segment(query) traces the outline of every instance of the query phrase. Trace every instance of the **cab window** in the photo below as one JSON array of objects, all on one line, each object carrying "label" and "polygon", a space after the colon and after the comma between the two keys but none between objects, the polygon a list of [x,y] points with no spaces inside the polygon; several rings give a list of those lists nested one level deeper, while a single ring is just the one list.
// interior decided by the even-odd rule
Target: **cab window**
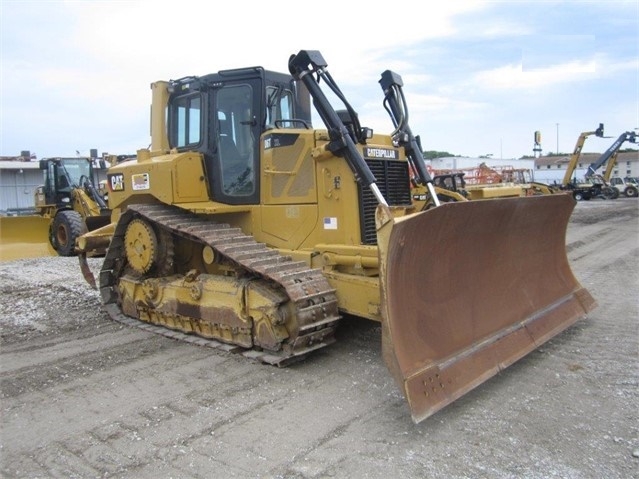
[{"label": "cab window", "polygon": [[217,132],[217,148],[221,173],[223,191],[226,195],[237,196],[252,196],[255,192],[255,183],[254,179],[256,158],[255,148],[256,140],[254,136],[255,116],[253,110],[253,94],[251,86],[247,84],[227,85],[216,92],[216,98],[218,127]]},{"label": "cab window", "polygon": [[201,102],[199,94],[182,97],[176,100],[175,105],[176,109],[175,114],[175,130],[177,133],[177,148],[199,144],[201,140],[201,130],[200,126],[201,118]]},{"label": "cab window", "polygon": [[[293,117],[293,98],[291,90],[285,90],[280,87],[268,86],[266,90],[267,109],[266,110],[266,124],[270,126],[274,126],[277,120],[291,120]],[[278,126],[286,128],[295,126],[292,122],[281,122]]]}]

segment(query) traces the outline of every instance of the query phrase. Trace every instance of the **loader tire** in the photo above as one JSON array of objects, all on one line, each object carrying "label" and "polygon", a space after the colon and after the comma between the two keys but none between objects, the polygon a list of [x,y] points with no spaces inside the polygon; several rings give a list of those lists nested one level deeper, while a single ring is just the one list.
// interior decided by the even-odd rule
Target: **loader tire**
[{"label": "loader tire", "polygon": [[606,187],[602,189],[602,194],[604,199],[617,199],[619,195],[619,192],[614,188]]},{"label": "loader tire", "polygon": [[75,242],[77,238],[86,232],[86,227],[80,214],[72,210],[63,210],[56,215],[52,225],[51,238],[52,245],[60,256],[75,256]]},{"label": "loader tire", "polygon": [[574,192],[573,194],[573,198],[577,201],[581,201],[585,199],[583,194],[580,192]]},{"label": "loader tire", "polygon": [[624,192],[625,196],[631,198],[635,198],[639,196],[639,191],[636,187],[632,186],[627,186]]}]

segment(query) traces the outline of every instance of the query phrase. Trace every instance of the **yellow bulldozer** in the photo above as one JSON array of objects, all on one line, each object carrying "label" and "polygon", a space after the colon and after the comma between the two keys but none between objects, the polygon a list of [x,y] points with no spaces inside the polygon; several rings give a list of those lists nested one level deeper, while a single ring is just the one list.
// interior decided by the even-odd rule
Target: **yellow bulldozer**
[{"label": "yellow bulldozer", "polygon": [[[112,166],[107,173],[112,223],[80,237],[77,244],[82,272],[89,283],[99,288],[105,309],[114,320],[145,327],[196,343],[216,344],[265,363],[285,366],[333,343],[338,325],[353,315],[381,322],[382,356],[406,398],[414,422],[422,421],[564,330],[595,307],[595,301],[574,277],[566,257],[565,232],[575,201],[567,195],[557,195],[443,203],[434,198],[432,208],[419,212],[412,201],[409,163],[418,171],[428,193],[436,196],[431,179],[423,164],[415,164],[416,142],[398,108],[399,81],[382,82],[386,102],[393,104],[394,133],[378,134],[364,127],[332,77],[319,51],[302,50],[290,57],[287,74],[251,67],[152,83],[151,148],[137,151],[137,158]],[[85,258],[93,249],[108,247],[97,284]],[[346,107],[335,111],[320,85],[320,79]],[[311,100],[325,127],[317,130],[311,123]]]}]

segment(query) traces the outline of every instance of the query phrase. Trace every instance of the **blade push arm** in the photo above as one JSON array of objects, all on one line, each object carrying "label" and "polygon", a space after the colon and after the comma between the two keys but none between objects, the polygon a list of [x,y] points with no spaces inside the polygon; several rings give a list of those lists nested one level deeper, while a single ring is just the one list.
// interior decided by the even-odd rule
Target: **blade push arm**
[{"label": "blade push arm", "polygon": [[[359,182],[370,188],[379,203],[387,206],[387,203],[376,184],[376,178],[360,154],[350,133],[328,100],[319,86],[319,79],[323,79],[326,83],[345,105],[351,116],[355,116],[352,109],[326,69],[327,65],[320,52],[311,50],[302,50],[296,55],[292,55],[289,61],[289,71],[296,80],[300,80],[304,83],[313,99],[314,105],[328,130],[330,139],[329,149],[335,154],[344,157]],[[313,78],[313,73],[317,74],[317,80]]]},{"label": "blade push arm", "polygon": [[422,150],[417,139],[413,134],[408,124],[408,112],[405,99],[402,88],[403,84],[401,76],[389,70],[382,72],[382,76],[379,82],[383,91],[385,96],[384,105],[390,116],[396,129],[392,135],[399,145],[404,147],[410,163],[414,171],[417,171],[420,183],[426,185],[435,205],[439,207],[440,203],[434,188],[433,181],[426,168]]}]

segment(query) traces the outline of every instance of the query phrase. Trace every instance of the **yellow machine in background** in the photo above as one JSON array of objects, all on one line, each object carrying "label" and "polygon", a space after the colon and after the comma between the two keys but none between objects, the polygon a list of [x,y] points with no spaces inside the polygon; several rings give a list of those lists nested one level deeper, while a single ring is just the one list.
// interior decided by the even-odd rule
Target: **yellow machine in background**
[{"label": "yellow machine in background", "polygon": [[[138,320],[183,339],[203,338],[269,364],[286,365],[334,342],[337,326],[350,314],[382,322],[382,356],[407,399],[414,421],[421,421],[565,329],[594,308],[595,301],[573,276],[565,252],[565,232],[575,201],[566,195],[441,203],[423,163],[418,161],[418,146],[407,124],[400,76],[387,71],[380,82],[396,130],[391,134],[377,134],[361,125],[357,115],[331,77],[320,52],[303,50],[289,59],[289,75],[252,67],[152,84],[152,148],[138,151],[137,158],[111,167],[107,176],[113,223],[79,237],[80,261],[87,282],[96,283],[84,257],[95,247],[109,247],[97,283],[105,308],[113,319],[127,323]],[[408,165],[414,168],[434,207],[419,213],[412,199]],[[344,103],[345,110],[335,111],[320,87],[320,80]],[[311,99],[326,128],[314,129],[311,123]]]},{"label": "yellow machine in background", "polygon": [[35,204],[37,212],[44,218],[49,219],[49,229],[48,236],[50,244],[60,256],[70,256],[75,255],[75,242],[82,234],[102,227],[110,223],[110,212],[104,199],[94,184],[93,164],[91,158],[79,157],[77,158],[49,158],[40,160],[40,169],[44,171],[45,184],[37,189],[35,193]]},{"label": "yellow machine in background", "polygon": [[591,170],[593,165],[589,166],[589,170],[586,174],[587,182],[579,183],[574,175],[577,169],[578,164],[585,141],[590,136],[595,135],[598,137],[604,137],[604,124],[601,122],[596,130],[582,132],[579,136],[568,164],[562,182],[557,185],[549,185],[533,181],[530,185],[533,190],[543,194],[554,194],[561,193],[571,195],[576,201],[587,200],[599,197],[606,199],[616,199],[619,195],[615,188],[609,185],[607,181],[600,175],[598,177],[592,176]]},{"label": "yellow machine in background", "polygon": [[94,185],[95,177],[92,157],[73,157],[71,158],[49,158],[40,160],[39,165],[44,174],[44,185],[38,187],[34,194],[35,215],[0,218],[0,255],[2,260],[8,260],[51,255],[70,256],[75,255],[75,242],[82,234],[110,224],[110,213],[103,195]]},{"label": "yellow machine in background", "polygon": [[[636,184],[625,180],[619,177],[613,178],[612,173],[617,162],[617,157],[621,147],[626,141],[637,144],[637,134],[633,131],[626,131],[620,135],[600,157],[588,167],[585,177],[587,180],[601,176],[601,181],[616,190],[618,194],[622,194],[627,197],[639,197],[639,190]],[[605,169],[603,175],[599,175],[595,172],[605,165]]]}]

